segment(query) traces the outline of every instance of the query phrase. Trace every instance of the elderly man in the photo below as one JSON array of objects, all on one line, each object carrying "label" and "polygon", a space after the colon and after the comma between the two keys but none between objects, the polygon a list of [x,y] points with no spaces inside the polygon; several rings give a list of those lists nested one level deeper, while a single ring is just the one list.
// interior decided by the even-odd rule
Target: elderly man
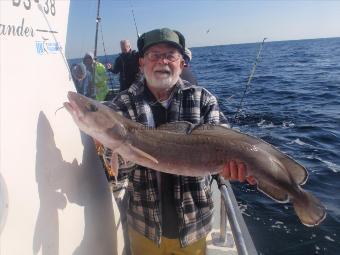
[{"label": "elderly man", "polygon": [[113,68],[111,63],[108,63],[107,66],[108,71],[110,71],[115,74],[119,73],[120,88],[120,92],[121,91],[128,89],[132,83],[136,80],[139,72],[139,66],[138,61],[139,57],[138,53],[134,50],[131,49],[130,41],[126,40],[122,40],[120,43],[121,50],[121,54],[116,58]]},{"label": "elderly man", "polygon": [[[206,244],[206,237],[211,228],[211,222],[213,210],[213,203],[210,188],[210,178],[182,176],[158,172],[141,166],[136,166],[127,174],[129,179],[128,190],[129,194],[128,213],[128,229],[131,245],[132,254],[205,254]],[[108,105],[132,120],[142,123],[148,126],[155,127],[168,122],[181,121],[188,121],[195,124],[203,123],[220,123],[220,112],[216,98],[207,90],[184,81],[180,77],[184,64],[183,56],[185,47],[185,39],[181,33],[167,28],[161,28],[144,33],[138,40],[138,47],[140,54],[139,64],[144,77],[131,85],[129,89],[122,92]],[[221,174],[226,178],[244,181],[246,172],[245,165],[235,160],[228,163]]]}]

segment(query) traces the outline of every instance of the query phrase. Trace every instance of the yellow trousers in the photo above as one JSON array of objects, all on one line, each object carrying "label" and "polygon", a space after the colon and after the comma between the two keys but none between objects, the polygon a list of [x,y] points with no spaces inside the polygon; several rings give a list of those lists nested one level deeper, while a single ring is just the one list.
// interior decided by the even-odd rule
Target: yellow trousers
[{"label": "yellow trousers", "polygon": [[161,240],[161,244],[159,248],[153,241],[152,241],[140,234],[136,231],[129,227],[128,229],[130,241],[132,255],[206,255],[206,238],[201,239],[194,243],[186,247],[181,248],[180,243],[178,239],[169,239],[162,236]]}]

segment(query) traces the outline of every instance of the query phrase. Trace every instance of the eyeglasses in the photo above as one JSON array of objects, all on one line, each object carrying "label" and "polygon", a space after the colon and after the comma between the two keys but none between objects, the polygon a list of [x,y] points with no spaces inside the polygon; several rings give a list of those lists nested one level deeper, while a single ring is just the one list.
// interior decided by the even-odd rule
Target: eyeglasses
[{"label": "eyeglasses", "polygon": [[153,51],[151,51],[144,54],[150,61],[159,61],[161,58],[162,60],[164,59],[168,60],[170,62],[174,62],[181,58],[181,54],[177,52],[171,52],[161,53]]}]

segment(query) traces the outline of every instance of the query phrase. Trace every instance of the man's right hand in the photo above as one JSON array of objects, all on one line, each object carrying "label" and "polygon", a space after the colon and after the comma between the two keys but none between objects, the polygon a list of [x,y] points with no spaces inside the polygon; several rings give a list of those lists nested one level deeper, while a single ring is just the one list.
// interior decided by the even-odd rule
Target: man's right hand
[{"label": "man's right hand", "polygon": [[112,64],[111,63],[107,63],[106,66],[107,69],[111,69],[112,68]]}]

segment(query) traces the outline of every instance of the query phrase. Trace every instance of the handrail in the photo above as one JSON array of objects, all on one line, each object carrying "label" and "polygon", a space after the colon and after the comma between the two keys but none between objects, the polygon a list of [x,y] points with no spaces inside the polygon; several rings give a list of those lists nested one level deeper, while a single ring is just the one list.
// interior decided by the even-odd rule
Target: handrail
[{"label": "handrail", "polygon": [[220,221],[220,239],[223,239],[222,242],[225,241],[226,236],[226,232],[227,218],[229,219],[229,222],[237,249],[239,255],[256,255],[258,254],[248,230],[238,206],[237,202],[232,189],[230,182],[223,179],[223,178],[219,176],[216,180],[221,194],[221,200]]}]

